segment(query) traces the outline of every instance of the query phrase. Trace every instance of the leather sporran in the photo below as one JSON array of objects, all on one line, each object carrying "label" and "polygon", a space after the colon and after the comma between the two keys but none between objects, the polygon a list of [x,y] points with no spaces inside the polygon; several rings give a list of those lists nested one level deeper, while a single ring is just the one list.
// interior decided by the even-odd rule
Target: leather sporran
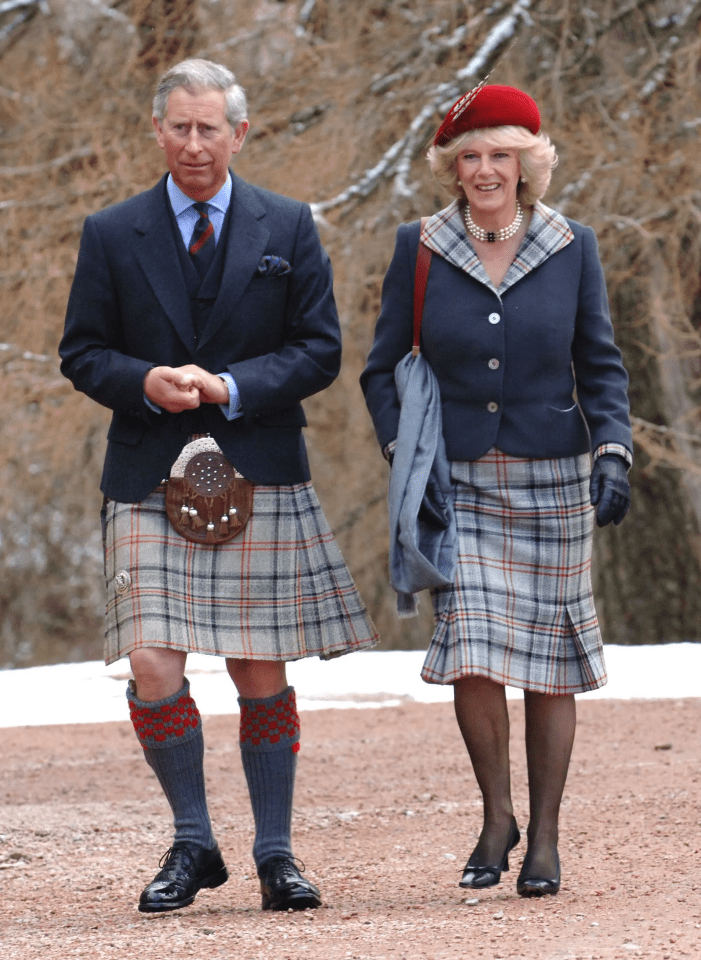
[{"label": "leather sporran", "polygon": [[243,530],[250,516],[253,500],[253,484],[242,476],[229,462],[213,439],[207,437],[188,442],[174,464],[166,488],[166,510],[169,521],[178,534],[193,542],[205,544],[218,544],[231,540]]}]

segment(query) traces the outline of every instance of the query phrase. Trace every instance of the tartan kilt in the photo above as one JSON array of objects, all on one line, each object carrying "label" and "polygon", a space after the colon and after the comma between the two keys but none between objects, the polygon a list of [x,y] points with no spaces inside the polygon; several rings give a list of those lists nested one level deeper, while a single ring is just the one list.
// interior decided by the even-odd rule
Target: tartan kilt
[{"label": "tartan kilt", "polygon": [[591,554],[594,512],[589,500],[590,455],[556,459],[527,459],[509,456],[493,448],[477,461],[451,463],[459,546],[458,568],[453,586],[432,590],[436,628],[421,672],[425,682],[447,684],[469,675],[480,675],[505,685],[557,696],[594,689],[607,683],[602,644],[591,588]]},{"label": "tartan kilt", "polygon": [[170,526],[165,509],[165,494],[158,489],[138,504],[105,500],[102,511],[105,571],[107,591],[105,661],[109,664],[142,647],[160,647],[234,658],[286,661],[313,656],[328,658],[373,646],[379,638],[332,534],[310,481],[294,486],[255,486],[252,514],[244,530],[230,542],[216,545],[197,544],[184,539]]}]

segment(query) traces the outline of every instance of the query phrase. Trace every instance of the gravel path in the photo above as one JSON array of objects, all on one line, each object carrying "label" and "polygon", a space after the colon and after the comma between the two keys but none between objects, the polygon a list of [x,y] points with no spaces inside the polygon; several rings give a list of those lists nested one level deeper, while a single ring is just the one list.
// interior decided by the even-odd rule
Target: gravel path
[{"label": "gravel path", "polygon": [[[456,886],[479,829],[480,800],[449,704],[405,704],[399,707],[303,712],[303,741],[297,780],[295,827],[296,852],[322,890],[324,907],[300,914],[262,914],[251,859],[252,826],[237,746],[238,716],[205,718],[206,764],[212,820],[232,878],[223,888],[201,892],[192,907],[161,918],[137,913],[138,893],[155,873],[159,857],[169,845],[168,812],[128,723],[3,729],[0,800],[0,946],[2,960],[66,960],[70,958],[154,960],[232,958],[239,960],[380,960],[460,958],[495,960],[606,960],[633,957],[661,960],[701,956],[700,794],[701,700],[627,701],[598,700],[580,703],[578,733],[561,823],[562,890],[558,897],[524,901],[514,892],[524,844],[512,854],[512,869],[497,887],[474,896]],[[523,829],[527,815],[522,703],[511,702],[515,805]]]}]

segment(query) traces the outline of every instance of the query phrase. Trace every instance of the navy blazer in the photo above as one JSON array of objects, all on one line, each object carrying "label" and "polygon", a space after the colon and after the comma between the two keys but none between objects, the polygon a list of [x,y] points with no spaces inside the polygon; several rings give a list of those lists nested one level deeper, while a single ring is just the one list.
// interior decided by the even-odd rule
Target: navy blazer
[{"label": "navy blazer", "polygon": [[[198,342],[195,336],[190,303],[180,261],[164,177],[153,189],[86,218],[60,349],[62,372],[86,395],[113,410],[101,486],[104,495],[126,503],[140,501],[166,477],[191,432],[209,432],[240,473],[261,484],[295,484],[310,479],[301,427],[307,424],[300,400],[326,388],[338,375],[341,353],[340,329],[332,288],[332,269],[307,205],[251,185],[232,174],[231,220],[220,289],[207,324]],[[196,413],[154,413],[144,401],[143,384],[147,371],[158,364],[176,367],[192,362],[217,375],[228,369],[238,385],[243,416],[228,422],[217,405],[203,404]],[[290,273],[266,276],[256,270],[265,255],[284,258],[291,266]]]},{"label": "navy blazer", "polygon": [[[498,291],[493,287],[467,239],[457,204],[429,219],[423,238],[434,251],[428,280],[421,333],[421,349],[439,381],[447,456],[451,461],[476,460],[494,446],[508,454],[533,458],[565,457],[585,453],[607,443],[621,444],[632,452],[627,391],[628,378],[615,342],[594,231],[538,204],[516,258]],[[385,278],[374,342],[360,383],[382,448],[397,436],[399,406],[394,379],[394,366],[412,347],[413,287],[420,223],[399,226],[394,254]]]}]

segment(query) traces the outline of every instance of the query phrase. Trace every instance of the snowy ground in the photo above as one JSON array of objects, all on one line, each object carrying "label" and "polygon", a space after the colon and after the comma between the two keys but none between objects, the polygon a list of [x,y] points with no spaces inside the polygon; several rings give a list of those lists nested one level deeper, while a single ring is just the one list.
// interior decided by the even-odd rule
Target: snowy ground
[{"label": "snowy ground", "polygon": [[[129,662],[124,660],[107,667],[99,661],[0,671],[0,727],[105,722],[126,719],[125,682],[129,675]],[[311,659],[288,664],[288,679],[296,687],[299,709],[391,706],[412,701],[420,703],[450,701],[453,688],[426,684],[419,678],[424,651],[361,652],[329,662]],[[599,690],[583,695],[581,699],[655,699],[700,697],[701,693],[701,644],[682,643],[656,646],[606,646],[606,655],[609,683]],[[238,712],[235,692],[220,658],[190,655],[187,670],[193,694],[203,715],[220,715]],[[509,697],[521,697],[520,690],[508,689]]]}]

